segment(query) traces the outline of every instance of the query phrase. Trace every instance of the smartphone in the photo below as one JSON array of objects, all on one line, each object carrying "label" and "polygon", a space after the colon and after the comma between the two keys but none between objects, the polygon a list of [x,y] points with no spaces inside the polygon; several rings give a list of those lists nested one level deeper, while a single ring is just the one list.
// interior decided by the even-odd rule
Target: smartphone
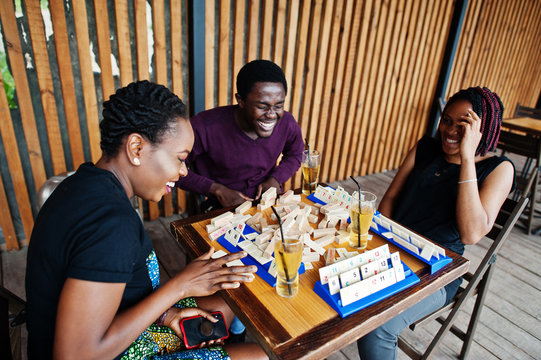
[{"label": "smartphone", "polygon": [[180,327],[183,338],[184,344],[187,349],[191,349],[199,346],[202,342],[206,342],[212,340],[226,339],[229,335],[228,329],[222,313],[218,311],[211,313],[219,322],[214,323],[201,316],[196,316],[182,319],[180,322]]}]

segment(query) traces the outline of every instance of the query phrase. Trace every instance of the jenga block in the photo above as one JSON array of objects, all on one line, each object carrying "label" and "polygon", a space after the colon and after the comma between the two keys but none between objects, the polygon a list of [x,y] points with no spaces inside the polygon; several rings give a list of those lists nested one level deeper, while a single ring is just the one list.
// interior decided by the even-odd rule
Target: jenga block
[{"label": "jenga block", "polygon": [[328,221],[328,220],[323,219],[319,222],[318,227],[318,229],[325,229],[327,227]]},{"label": "jenga block", "polygon": [[215,226],[220,227],[224,225],[232,219],[234,215],[232,212],[227,212],[225,213],[220,215],[212,219],[211,220],[211,224]]},{"label": "jenga block", "polygon": [[310,239],[309,236],[308,237],[304,237],[304,244],[310,248],[315,251],[320,255],[322,255],[325,253],[325,249],[322,246],[315,242]]},{"label": "jenga block", "polygon": [[326,265],[327,265],[331,264],[335,262],[336,250],[336,248],[332,247],[330,247],[326,252],[324,256],[325,261]]},{"label": "jenga block", "polygon": [[251,218],[246,221],[246,224],[252,227],[256,224],[258,224],[262,216],[263,216],[262,213],[258,212],[259,213],[254,214]]},{"label": "jenga block", "polygon": [[249,210],[252,206],[252,202],[250,201],[246,201],[240,205],[235,209],[235,213],[238,214],[243,214]]},{"label": "jenga block", "polygon": [[271,187],[265,191],[261,196],[261,200],[267,203],[270,199],[275,198],[277,197],[277,193],[276,188],[272,187]]},{"label": "jenga block", "polygon": [[213,241],[215,240],[226,233],[227,230],[231,229],[232,225],[230,224],[225,224],[225,225],[209,234],[209,237],[211,241]]},{"label": "jenga block", "polygon": [[274,203],[264,204],[261,203],[257,205],[257,209],[258,211],[262,211],[266,209],[272,207],[270,206],[274,205]]},{"label": "jenga block", "polygon": [[254,241],[259,244],[261,244],[265,242],[270,240],[273,237],[274,233],[273,231],[268,231],[266,232],[261,234],[256,237]]},{"label": "jenga block", "polygon": [[302,257],[302,262],[310,262],[319,261],[320,255],[316,252],[311,252],[308,254],[303,254]]},{"label": "jenga block", "polygon": [[335,236],[333,235],[328,235],[319,239],[315,240],[316,243],[323,247],[324,247],[330,244],[335,241]]},{"label": "jenga block", "polygon": [[269,243],[263,252],[263,254],[262,256],[266,258],[271,258],[274,251],[275,243],[275,238],[272,238],[269,242]]},{"label": "jenga block", "polygon": [[350,235],[349,232],[343,231],[339,231],[339,235],[336,236],[335,241],[336,244],[341,245],[347,243],[348,243]]},{"label": "jenga block", "polygon": [[314,240],[328,235],[335,235],[336,231],[336,229],[326,228],[324,229],[315,229],[313,233]]},{"label": "jenga block", "polygon": [[328,222],[327,227],[330,228],[335,229],[336,226],[339,220],[337,217],[331,216]]}]

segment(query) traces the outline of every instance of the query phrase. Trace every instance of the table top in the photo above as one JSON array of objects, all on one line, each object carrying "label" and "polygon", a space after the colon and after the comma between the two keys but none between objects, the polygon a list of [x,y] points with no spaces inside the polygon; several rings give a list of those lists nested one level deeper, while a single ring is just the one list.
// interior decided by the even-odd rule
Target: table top
[{"label": "table top", "polygon": [[522,117],[518,118],[502,119],[502,126],[515,130],[523,131],[531,135],[536,136],[541,136],[541,120],[533,118],[527,117]]},{"label": "table top", "polygon": [[[402,261],[421,279],[419,283],[343,319],[321,298],[313,291],[314,283],[320,279],[318,269],[324,265],[324,259],[313,263],[314,269],[308,270],[299,277],[299,292],[294,298],[283,298],[277,295],[274,288],[257,276],[253,282],[242,284],[239,288],[219,292],[235,313],[252,333],[271,359],[322,359],[345,347],[434,292],[467,272],[469,264],[468,260],[453,252],[446,250],[446,254],[453,259],[451,263],[431,276],[428,265],[398,248],[374,233],[367,248],[371,249],[387,243],[392,252],[399,250]],[[224,209],[170,223],[171,229],[176,239],[191,258],[195,257],[207,252],[211,245],[217,250],[221,249],[227,252],[219,243],[210,241],[205,226],[210,223],[210,219],[230,209]],[[274,223],[270,218],[271,208],[262,211],[270,223]],[[252,214],[256,213],[256,208],[252,208],[248,213]],[[303,202],[312,203],[302,195]],[[348,245],[340,245],[351,250]]]}]

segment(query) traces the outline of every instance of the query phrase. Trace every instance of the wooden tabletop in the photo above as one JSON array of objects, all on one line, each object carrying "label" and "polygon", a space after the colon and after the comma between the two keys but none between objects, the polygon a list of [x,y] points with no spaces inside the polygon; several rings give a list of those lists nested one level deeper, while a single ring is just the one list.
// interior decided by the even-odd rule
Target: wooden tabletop
[{"label": "wooden tabletop", "polygon": [[506,119],[502,120],[502,126],[506,127],[510,129],[522,131],[533,136],[541,136],[541,120],[533,118],[527,117],[522,117],[520,118],[516,118]]},{"label": "wooden tabletop", "polygon": [[[277,295],[274,288],[257,276],[252,283],[243,284],[237,289],[221,291],[223,297],[235,313],[250,330],[271,359],[322,359],[348,345],[447,284],[467,272],[469,264],[468,260],[446,249],[448,256],[454,259],[451,263],[431,276],[428,265],[400,250],[401,259],[420,277],[420,283],[409,288],[343,319],[324,301],[312,290],[319,277],[318,267],[324,266],[324,260],[313,263],[314,268],[300,275],[299,292],[294,298],[283,298]],[[211,245],[205,226],[210,223],[211,218],[231,209],[224,209],[171,223],[171,229],[176,239],[191,258],[195,257],[207,252]],[[399,249],[374,233],[373,239],[368,244],[369,249],[388,243],[392,253]],[[262,212],[267,216],[269,223],[274,223],[270,218],[271,208]],[[215,240],[212,244],[216,250],[221,249],[227,251]],[[248,212],[254,214],[257,210],[253,208]],[[312,203],[302,195],[303,201]],[[350,250],[349,246],[342,245]]]}]

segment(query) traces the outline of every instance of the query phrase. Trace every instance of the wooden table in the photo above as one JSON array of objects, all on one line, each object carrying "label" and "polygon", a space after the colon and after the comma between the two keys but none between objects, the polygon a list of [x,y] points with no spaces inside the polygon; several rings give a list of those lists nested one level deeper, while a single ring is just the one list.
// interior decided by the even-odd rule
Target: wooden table
[{"label": "wooden table", "polygon": [[522,131],[532,136],[541,137],[541,120],[528,117],[523,117],[519,118],[515,118],[507,119],[502,120],[502,126],[510,129],[515,130]]},{"label": "wooden table", "polygon": [[[448,250],[446,254],[454,260],[448,265],[431,276],[428,265],[401,250],[401,259],[420,277],[420,283],[343,319],[324,301],[312,289],[319,277],[318,268],[324,265],[324,261],[314,262],[314,268],[300,275],[299,293],[294,297],[289,299],[278,296],[275,289],[257,276],[252,283],[243,284],[237,289],[220,291],[223,297],[236,314],[253,334],[271,359],[322,359],[343,348],[434,292],[467,272],[470,261]],[[207,252],[211,245],[205,226],[214,217],[228,210],[224,209],[171,223],[171,229],[176,239],[190,257],[195,257]],[[375,234],[368,247],[374,248],[388,242]],[[216,250],[221,249],[226,250],[218,242],[214,241],[212,245]],[[270,224],[274,222],[270,220],[271,208],[264,211]],[[396,246],[389,244],[392,253],[397,250]],[[255,213],[257,209],[251,208],[250,213]],[[303,201],[310,203],[303,195]]]}]

